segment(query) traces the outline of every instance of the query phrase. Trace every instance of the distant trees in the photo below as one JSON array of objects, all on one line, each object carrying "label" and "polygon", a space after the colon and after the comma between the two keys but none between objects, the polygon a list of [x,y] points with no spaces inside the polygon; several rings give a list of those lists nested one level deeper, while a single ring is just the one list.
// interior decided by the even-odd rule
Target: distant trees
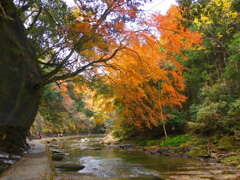
[{"label": "distant trees", "polygon": [[189,98],[188,101],[188,107],[190,106],[190,112],[192,116],[191,121],[198,124],[197,126],[191,123],[194,131],[206,133],[217,133],[232,134],[235,132],[240,130],[239,117],[240,110],[239,97],[240,88],[239,69],[239,61],[240,57],[239,50],[239,13],[240,9],[239,5],[239,1],[229,0],[218,0],[200,1],[196,2],[181,0],[182,14],[189,20],[184,22],[197,30],[203,35],[203,45],[199,50],[192,52],[188,52],[189,60],[185,64],[189,69],[185,74],[186,81],[188,81],[187,90]]}]

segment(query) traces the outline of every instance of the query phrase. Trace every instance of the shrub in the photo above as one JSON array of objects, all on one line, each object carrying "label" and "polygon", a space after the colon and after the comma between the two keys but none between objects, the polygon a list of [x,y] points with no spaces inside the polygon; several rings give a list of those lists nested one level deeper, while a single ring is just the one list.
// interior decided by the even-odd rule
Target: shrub
[{"label": "shrub", "polygon": [[190,135],[188,134],[184,134],[186,135],[181,135],[173,137],[174,138],[169,138],[169,139],[160,143],[160,146],[178,146],[182,144],[187,142],[190,138]]},{"label": "shrub", "polygon": [[168,121],[171,125],[172,130],[174,130],[179,126],[183,126],[186,122],[186,113],[182,111],[176,110],[178,109],[174,109],[168,113],[171,114],[169,118],[168,117]]},{"label": "shrub", "polygon": [[147,142],[147,146],[155,146],[159,144],[159,140],[152,140]]},{"label": "shrub", "polygon": [[[216,133],[232,135],[234,132],[240,128],[239,118],[240,112],[239,104],[240,105],[239,95],[235,95],[231,93],[231,89],[224,83],[219,82],[210,87],[211,86],[206,86],[202,89],[201,93],[202,97],[202,104],[199,109],[196,107],[196,123],[202,124],[194,130],[197,132],[200,132],[209,135]],[[194,111],[194,105],[192,108]]]},{"label": "shrub", "polygon": [[147,140],[143,140],[145,141],[141,141],[137,144],[141,146],[146,146],[148,142]]},{"label": "shrub", "polygon": [[189,113],[191,117],[191,121],[194,122],[195,122],[197,118],[197,114],[201,107],[200,105],[192,104],[189,108]]}]

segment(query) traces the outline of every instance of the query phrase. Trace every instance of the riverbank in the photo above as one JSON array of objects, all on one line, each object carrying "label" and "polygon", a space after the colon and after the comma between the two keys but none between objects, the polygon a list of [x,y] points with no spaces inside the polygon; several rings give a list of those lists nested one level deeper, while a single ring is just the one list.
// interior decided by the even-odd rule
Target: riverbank
[{"label": "riverbank", "polygon": [[22,155],[9,154],[4,152],[0,152],[0,179],[3,180],[16,180],[14,179],[21,180],[48,180],[53,179],[53,174],[54,172],[52,160],[52,152],[47,142],[54,140],[57,140],[75,138],[81,137],[81,135],[71,135],[73,136],[55,137],[46,137],[42,139],[35,139],[31,141],[28,142],[30,147],[30,148],[25,154],[21,156]]},{"label": "riverbank", "polygon": [[[100,152],[110,152],[111,147],[123,149],[115,152],[120,152],[124,151],[128,155],[132,154],[133,155],[137,153],[137,151],[142,151],[146,153],[151,154],[158,158],[170,157],[170,159],[176,159],[176,157],[184,157],[192,159],[198,159],[200,163],[190,164],[190,168],[200,169],[198,168],[208,168],[205,170],[195,170],[194,173],[203,173],[203,176],[208,175],[210,178],[212,173],[217,173],[225,177],[224,179],[235,180],[240,179],[239,164],[239,149],[236,148],[223,151],[226,154],[218,154],[217,158],[212,157],[209,153],[213,153],[218,150],[209,152],[205,151],[203,147],[211,145],[206,143],[202,143],[202,140],[196,141],[195,137],[191,137],[190,140],[177,147],[172,146],[161,147],[154,144],[155,143],[159,144],[160,140],[147,140],[142,141],[136,140],[121,140],[108,136],[102,139],[99,143],[103,142],[106,146],[98,146],[89,147],[89,150],[85,149],[88,142],[86,138],[86,142],[82,142],[81,136],[70,136],[72,137],[45,138],[42,140],[38,140],[30,141],[31,150],[24,156],[0,177],[1,180],[8,180],[12,179],[25,180],[30,179],[31,176],[33,180],[40,179],[38,180],[48,179],[63,179],[65,175],[56,174],[56,169],[65,171],[73,173],[71,176],[78,177],[94,178],[91,176],[87,176],[83,174],[79,174],[78,170],[85,167],[81,164],[75,163],[75,160],[68,165],[68,151],[70,149],[63,146],[63,142],[69,143],[71,141],[76,145],[77,151],[81,152],[81,157],[83,152],[87,153],[90,152],[98,156]],[[61,161],[55,161],[52,163],[53,154],[57,154],[65,160]],[[177,177],[177,173],[183,173],[180,170],[171,176]],[[189,177],[194,175],[181,175],[181,177]],[[68,167],[61,166],[67,161]],[[214,146],[210,147],[213,151]],[[71,170],[68,169],[71,164]],[[215,143],[215,146],[220,145]],[[95,141],[91,142],[95,144]],[[55,170],[53,167],[55,164]],[[186,173],[184,169],[184,173]]]},{"label": "riverbank", "polygon": [[[173,153],[173,148],[166,148],[163,154],[163,148],[156,146],[141,146],[134,140],[124,140],[111,139],[111,142],[105,140],[110,138],[104,138],[96,141],[96,139],[89,136],[85,142],[84,139],[77,139],[58,141],[54,140],[49,143],[54,152],[53,154],[59,155],[63,158],[54,162],[55,166],[55,174],[54,178],[59,179],[66,179],[74,177],[84,179],[97,179],[107,177],[111,177],[117,179],[121,179],[121,177],[136,177],[141,178],[146,177],[165,179],[185,180],[190,179],[198,180],[203,179],[239,180],[240,176],[239,170],[233,166],[228,166],[221,163],[209,161],[203,157],[197,158],[198,159],[181,154]],[[81,165],[83,169],[76,172],[74,169],[67,170],[61,165],[68,164],[72,167]],[[157,140],[149,140],[147,144],[151,144]]]},{"label": "riverbank", "polygon": [[215,136],[211,137],[203,137],[191,135],[182,135],[174,137],[170,137],[166,142],[165,138],[150,140],[139,140],[138,138],[129,140],[124,140],[115,138],[110,135],[106,136],[103,140],[103,143],[112,146],[116,146],[121,147],[125,149],[129,148],[133,148],[132,144],[136,150],[138,149],[150,154],[154,154],[168,156],[184,156],[184,157],[196,159],[209,162],[220,163],[226,166],[232,166],[240,171],[240,142],[238,138],[234,136],[224,137]]}]

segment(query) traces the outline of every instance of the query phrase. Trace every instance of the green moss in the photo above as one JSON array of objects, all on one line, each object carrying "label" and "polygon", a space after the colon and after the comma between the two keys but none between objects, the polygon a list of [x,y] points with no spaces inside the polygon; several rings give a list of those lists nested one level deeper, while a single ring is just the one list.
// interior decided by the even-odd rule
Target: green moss
[{"label": "green moss", "polygon": [[159,140],[152,140],[147,142],[147,146],[155,146],[159,144]]},{"label": "green moss", "polygon": [[184,143],[185,143],[190,139],[190,135],[188,134],[184,134],[186,135],[181,135],[173,137],[174,138],[169,138],[169,139],[160,143],[160,146],[179,146]]},{"label": "green moss", "polygon": [[200,146],[193,147],[187,154],[188,156],[193,157],[208,157],[209,155],[207,149],[205,145],[198,145]]},{"label": "green moss", "polygon": [[146,146],[148,141],[146,140],[142,141],[141,141],[137,144],[141,146]]},{"label": "green moss", "polygon": [[218,149],[224,150],[228,150],[236,148],[234,146],[234,142],[235,142],[233,137],[223,137],[220,141],[219,139],[218,145]]},{"label": "green moss", "polygon": [[214,137],[213,135],[211,139],[213,143],[218,143],[220,138],[219,135],[214,135]]},{"label": "green moss", "polygon": [[223,163],[227,165],[229,165],[240,166],[240,155],[235,155],[237,156],[232,156],[225,158],[222,160],[220,161]]}]

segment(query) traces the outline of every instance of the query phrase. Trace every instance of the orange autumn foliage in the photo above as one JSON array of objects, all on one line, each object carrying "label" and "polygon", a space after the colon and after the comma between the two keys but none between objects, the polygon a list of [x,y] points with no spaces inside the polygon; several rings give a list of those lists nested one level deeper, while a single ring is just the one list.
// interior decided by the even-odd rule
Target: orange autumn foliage
[{"label": "orange autumn foliage", "polygon": [[105,80],[114,90],[114,97],[117,104],[122,104],[124,108],[121,109],[119,120],[120,125],[125,120],[141,129],[148,128],[159,125],[159,122],[167,123],[166,122],[168,115],[165,108],[181,108],[182,104],[187,98],[182,93],[185,87],[185,84],[182,72],[184,68],[179,61],[179,59],[187,59],[184,55],[184,50],[192,49],[201,43],[201,36],[198,32],[193,32],[181,25],[180,20],[182,18],[176,6],[172,6],[166,15],[156,14],[151,16],[145,25],[151,27],[155,27],[160,38],[156,38],[151,31],[139,31],[139,33],[128,31],[128,37],[127,42],[130,46],[126,48],[116,55],[112,62],[114,69],[110,68],[105,68],[105,71],[108,71],[108,76]]},{"label": "orange autumn foliage", "polygon": [[71,109],[73,105],[73,100],[71,99],[67,93],[68,90],[67,87],[69,84],[66,82],[59,81],[58,85],[52,86],[51,89],[52,91],[56,89],[58,89],[61,94],[63,98],[63,103],[64,107],[68,110],[72,110]]}]

